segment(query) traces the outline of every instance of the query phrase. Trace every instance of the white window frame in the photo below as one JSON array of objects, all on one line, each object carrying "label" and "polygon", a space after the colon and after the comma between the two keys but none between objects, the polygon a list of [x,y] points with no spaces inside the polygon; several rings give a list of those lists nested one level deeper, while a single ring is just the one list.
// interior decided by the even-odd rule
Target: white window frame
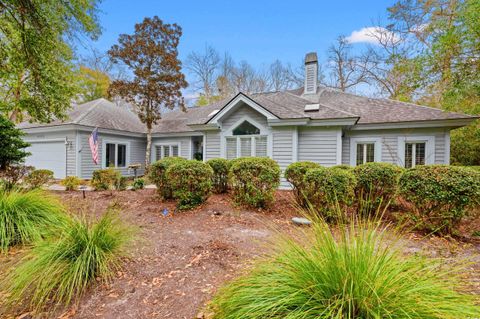
[{"label": "white window frame", "polygon": [[[126,141],[116,140],[103,140],[102,143],[102,164],[101,162],[102,169],[109,168],[106,164],[106,145],[109,144],[114,144],[115,146],[115,164],[114,168],[121,168],[119,169],[127,168],[130,164],[130,142]],[[125,166],[118,166],[118,145],[126,145],[126,153]]]},{"label": "white window frame", "polygon": [[[240,138],[251,138],[251,156],[256,156],[256,137],[266,137],[267,141],[267,157],[271,157],[271,133],[269,129],[254,120],[248,116],[244,116],[236,121],[227,131],[222,134],[221,139],[222,144],[221,147],[221,157],[226,159],[227,149],[227,138],[237,138],[236,147],[237,145],[236,154],[236,158],[241,157],[241,151]],[[246,121],[257,127],[260,131],[260,134],[244,135],[233,135],[233,130],[235,129],[245,121]]]},{"label": "white window frame", "polygon": [[[181,157],[181,143],[155,143],[154,146],[154,157],[155,161],[158,160],[162,159],[165,157],[164,154],[164,147],[169,147],[169,153],[172,154],[173,152],[173,148],[175,145],[178,149],[178,156],[176,157]],[[156,153],[157,155],[156,149],[157,147],[161,147],[160,158],[156,158]],[[168,156],[171,157],[173,156]]]},{"label": "white window frame", "polygon": [[[351,138],[350,139],[350,165],[352,166],[356,166],[357,150],[357,144],[374,144],[374,162],[381,162],[382,152],[382,142],[381,144],[382,139],[380,137],[376,138],[366,137],[353,137]],[[364,156],[365,158],[366,154],[365,152]]]},{"label": "white window frame", "polygon": [[[425,165],[434,164],[435,162],[435,136],[417,136],[411,135],[413,136],[404,136],[398,137],[398,149],[397,153],[398,159],[398,165],[404,167],[405,167],[405,149],[406,143],[425,143]],[[412,152],[412,156],[415,154]]]}]

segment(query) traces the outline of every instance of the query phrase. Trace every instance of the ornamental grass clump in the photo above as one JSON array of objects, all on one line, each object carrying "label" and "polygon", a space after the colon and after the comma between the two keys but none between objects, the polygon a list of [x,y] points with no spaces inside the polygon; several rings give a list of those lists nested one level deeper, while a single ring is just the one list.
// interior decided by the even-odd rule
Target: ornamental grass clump
[{"label": "ornamental grass clump", "polygon": [[234,201],[238,204],[249,207],[260,208],[264,208],[268,206],[273,202],[275,191],[280,184],[280,177],[281,171],[277,162],[269,158],[257,157],[244,157],[233,160],[229,175],[231,184]]},{"label": "ornamental grass clump", "polygon": [[410,318],[414,319],[465,318],[479,318],[480,308],[474,305],[474,296],[455,291],[461,281],[457,269],[447,269],[436,261],[416,256],[404,256],[400,242],[391,237],[392,231],[388,228],[381,228],[378,223],[356,221],[334,229],[324,222],[309,215],[314,221],[312,228],[305,232],[305,236],[287,237],[281,235],[275,242],[275,250],[267,256],[257,262],[249,272],[220,289],[210,305],[215,319],[269,319],[366,318]]},{"label": "ornamental grass clump", "polygon": [[72,217],[55,237],[39,242],[23,258],[13,265],[11,270],[1,282],[4,291],[8,297],[5,303],[5,307],[19,306],[31,311],[40,311],[48,307],[49,311],[58,307],[67,306],[73,302],[79,300],[88,287],[97,281],[109,281],[121,266],[121,258],[124,254],[125,243],[131,239],[131,231],[121,223],[115,211],[109,210],[96,222],[90,222],[85,218]]},{"label": "ornamental grass clump", "polygon": [[6,252],[11,246],[18,245],[25,245],[41,239],[50,233],[55,232],[57,228],[62,226],[66,219],[65,209],[57,198],[43,191],[39,190],[24,191],[18,190],[12,190],[10,191],[0,191],[0,252]]}]

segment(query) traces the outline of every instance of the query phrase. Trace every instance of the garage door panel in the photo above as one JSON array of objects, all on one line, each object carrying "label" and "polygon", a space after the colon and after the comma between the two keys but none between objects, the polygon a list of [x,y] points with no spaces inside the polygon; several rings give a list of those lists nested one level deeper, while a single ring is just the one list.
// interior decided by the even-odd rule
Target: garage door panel
[{"label": "garage door panel", "polygon": [[37,169],[47,169],[53,171],[55,178],[64,178],[66,170],[66,158],[65,143],[62,141],[56,141],[54,142],[30,142],[31,146],[26,150],[32,154],[26,159],[26,165],[33,166]]}]

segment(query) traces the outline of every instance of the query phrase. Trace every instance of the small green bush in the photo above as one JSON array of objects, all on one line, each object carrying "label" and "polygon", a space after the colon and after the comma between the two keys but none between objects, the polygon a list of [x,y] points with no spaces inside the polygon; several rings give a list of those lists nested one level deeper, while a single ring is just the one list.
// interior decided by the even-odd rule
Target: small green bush
[{"label": "small green bush", "polygon": [[462,167],[439,165],[428,165],[426,166],[417,166],[414,168],[406,170],[400,177],[399,188],[400,195],[407,201],[414,205],[414,211],[412,216],[418,227],[427,229],[433,232],[444,234],[451,234],[455,232],[461,220],[468,215],[470,208],[480,205],[480,173],[473,170]]},{"label": "small green bush", "polygon": [[53,179],[54,173],[50,170],[43,169],[39,169],[33,171],[24,178],[24,181],[31,189],[38,188],[46,184],[51,180]]},{"label": "small green bush", "polygon": [[9,297],[7,301],[9,306],[15,306],[20,305],[34,311],[42,310],[48,305],[50,311],[59,306],[68,306],[71,302],[80,298],[89,286],[97,281],[107,281],[113,278],[114,274],[120,267],[125,245],[132,237],[131,230],[121,223],[116,213],[109,211],[95,223],[90,222],[85,218],[78,218],[72,217],[61,229],[56,237],[38,242],[30,252],[12,268],[2,283]]},{"label": "small green bush", "polygon": [[116,179],[114,184],[115,190],[117,190],[121,191],[126,190],[127,186],[128,178],[124,176],[119,175]]},{"label": "small green bush", "polygon": [[305,188],[304,177],[308,170],[321,167],[320,165],[314,162],[306,161],[301,162],[295,162],[289,165],[286,169],[284,173],[285,178],[292,184],[293,188],[293,192],[297,203],[303,207],[307,205],[305,198]]},{"label": "small green bush", "polygon": [[166,178],[170,181],[170,185],[173,191],[173,197],[178,200],[178,209],[187,209],[192,208],[206,201],[210,194],[212,187],[212,183],[213,171],[211,167],[205,163],[195,160],[186,160],[182,161],[179,161],[169,166],[166,172]]},{"label": "small green bush", "polygon": [[135,191],[137,190],[144,189],[145,185],[145,180],[142,178],[139,178],[135,179],[132,185],[132,190]]},{"label": "small green bush", "polygon": [[116,187],[117,181],[121,178],[121,173],[113,168],[106,168],[108,169],[95,170],[92,175],[91,184],[95,191],[99,191],[106,190],[110,190]]},{"label": "small green bush", "polygon": [[347,205],[351,204],[353,200],[356,183],[356,179],[354,175],[351,171],[339,168],[329,168],[319,167],[321,168],[312,169],[307,172],[304,179],[305,185],[305,197],[315,210],[327,218],[338,217],[335,212],[338,212],[339,205],[343,208]]},{"label": "small green bush", "polygon": [[234,201],[238,204],[244,205],[257,208],[264,208],[273,203],[275,191],[280,184],[280,177],[281,171],[276,161],[269,158],[245,157],[233,160],[229,175]]},{"label": "small green bush", "polygon": [[74,176],[68,176],[60,182],[64,186],[65,186],[66,191],[72,191],[77,190],[79,185],[81,185],[81,181],[78,177]]},{"label": "small green bush", "polygon": [[0,191],[0,252],[6,252],[10,246],[19,244],[23,245],[28,244],[40,239],[49,233],[49,231],[59,226],[65,218],[64,208],[57,198],[41,190],[23,191],[12,190],[10,191]]},{"label": "small green bush", "polygon": [[174,164],[179,162],[186,161],[186,159],[179,157],[167,157],[162,159],[151,164],[148,169],[148,177],[150,181],[156,185],[158,194],[164,199],[168,200],[173,198],[173,192],[172,188],[170,184],[171,181],[166,178],[166,171],[168,167]]},{"label": "small green bush", "polygon": [[212,179],[214,192],[219,194],[222,193],[226,193],[228,190],[228,176],[231,165],[230,161],[226,159],[220,158],[214,158],[216,159],[211,159],[206,162],[213,170],[213,177]]},{"label": "small green bush", "polygon": [[356,166],[354,172],[357,179],[356,195],[362,206],[364,207],[365,213],[371,213],[376,211],[381,206],[388,205],[395,196],[397,192],[398,184],[398,180],[403,169],[394,164],[376,162],[372,162]]},{"label": "small green bush", "polygon": [[340,165],[336,165],[332,167],[346,170],[353,170],[354,168],[352,166],[344,164],[338,164]]},{"label": "small green bush", "polygon": [[272,252],[257,262],[251,270],[219,290],[211,304],[214,319],[309,319],[400,318],[423,319],[458,318],[477,318],[480,310],[472,294],[456,292],[462,290],[462,278],[458,271],[464,265],[448,268],[436,261],[413,255],[405,256],[401,242],[392,243],[392,234],[390,230],[379,229],[372,225],[360,225],[356,223],[340,228],[332,228],[324,223],[314,223],[311,236],[299,238],[280,235]]}]

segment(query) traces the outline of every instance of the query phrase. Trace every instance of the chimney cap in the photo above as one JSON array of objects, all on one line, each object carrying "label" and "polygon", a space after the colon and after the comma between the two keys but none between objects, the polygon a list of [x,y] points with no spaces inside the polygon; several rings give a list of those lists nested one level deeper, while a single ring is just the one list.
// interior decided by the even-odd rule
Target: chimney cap
[{"label": "chimney cap", "polygon": [[317,53],[315,52],[310,52],[306,54],[305,58],[305,62],[306,64],[309,63],[314,63],[318,62]]}]

